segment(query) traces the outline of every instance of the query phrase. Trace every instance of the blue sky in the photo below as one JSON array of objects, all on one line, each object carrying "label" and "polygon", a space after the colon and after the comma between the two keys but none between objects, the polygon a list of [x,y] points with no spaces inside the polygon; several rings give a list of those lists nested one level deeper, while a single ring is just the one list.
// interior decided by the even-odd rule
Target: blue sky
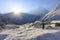
[{"label": "blue sky", "polygon": [[51,10],[54,6],[55,7],[56,4],[60,3],[60,0],[0,0],[0,11],[1,13],[10,12],[12,11],[12,8],[16,8],[21,9],[22,12],[27,12],[32,10],[40,6],[41,7],[43,7],[47,9],[47,10]]}]

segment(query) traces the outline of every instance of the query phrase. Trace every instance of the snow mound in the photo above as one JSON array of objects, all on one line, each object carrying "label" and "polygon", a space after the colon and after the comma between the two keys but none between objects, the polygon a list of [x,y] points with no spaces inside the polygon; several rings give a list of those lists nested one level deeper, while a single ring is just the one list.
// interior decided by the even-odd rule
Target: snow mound
[{"label": "snow mound", "polygon": [[[37,40],[38,39],[40,40],[39,38],[41,38],[41,36],[43,36],[43,38],[42,39],[44,39],[45,38],[45,36],[42,35],[49,34],[49,35],[52,34],[53,35],[54,33],[56,33],[56,32],[60,32],[60,28],[55,28],[55,29],[43,29],[40,27],[40,22],[37,21],[37,22],[34,22],[34,23],[28,23],[28,24],[20,25],[19,28],[16,29],[3,30],[3,32],[0,33],[0,34],[6,34],[7,36],[3,40]],[[46,36],[46,38],[48,38],[48,36]],[[59,29],[59,30],[56,30],[56,29]],[[50,35],[49,38],[51,38]],[[39,35],[40,37],[38,37]],[[39,27],[38,27],[39,26]],[[56,35],[57,35],[57,34]],[[3,36],[2,36],[3,37]],[[58,36],[59,37],[59,36]],[[37,37],[38,37],[38,38]],[[46,39],[47,40],[47,39]]]},{"label": "snow mound", "polygon": [[59,32],[59,30],[48,30],[44,29],[44,30],[40,28],[37,28],[33,26],[29,27],[31,26],[28,26],[32,24],[27,25],[27,24],[23,25],[18,27],[20,28],[17,29],[5,30],[1,33],[0,34],[7,34],[8,36],[3,40],[29,40],[33,38],[33,39],[39,36],[41,36],[48,33],[52,33]]}]

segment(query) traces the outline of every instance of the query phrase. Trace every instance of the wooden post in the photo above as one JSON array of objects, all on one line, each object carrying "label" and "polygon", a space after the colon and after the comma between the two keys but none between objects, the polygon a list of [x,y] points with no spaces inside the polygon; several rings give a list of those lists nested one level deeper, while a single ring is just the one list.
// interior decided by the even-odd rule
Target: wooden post
[{"label": "wooden post", "polygon": [[43,22],[42,24],[42,29],[44,29],[45,28],[45,24]]}]

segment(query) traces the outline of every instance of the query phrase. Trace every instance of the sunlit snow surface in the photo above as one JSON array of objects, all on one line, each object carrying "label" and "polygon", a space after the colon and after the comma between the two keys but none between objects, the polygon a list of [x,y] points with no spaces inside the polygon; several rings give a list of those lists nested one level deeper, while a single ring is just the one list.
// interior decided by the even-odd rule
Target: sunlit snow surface
[{"label": "sunlit snow surface", "polygon": [[37,28],[33,26],[29,27],[29,25],[27,24],[25,25],[19,26],[19,28],[15,29],[3,30],[0,34],[0,40],[60,40],[60,28],[56,29],[47,29]]}]

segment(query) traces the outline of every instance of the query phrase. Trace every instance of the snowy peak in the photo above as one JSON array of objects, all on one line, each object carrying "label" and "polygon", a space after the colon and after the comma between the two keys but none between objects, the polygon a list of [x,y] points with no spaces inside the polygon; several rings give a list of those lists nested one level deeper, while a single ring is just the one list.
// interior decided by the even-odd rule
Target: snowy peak
[{"label": "snowy peak", "polygon": [[42,21],[47,21],[48,19],[56,16],[57,17],[56,15],[60,15],[60,4],[57,4],[55,8],[54,8],[42,18]]},{"label": "snowy peak", "polygon": [[29,12],[31,14],[38,15],[42,16],[40,15],[44,15],[49,12],[48,10],[42,7],[39,7]]},{"label": "snowy peak", "polygon": [[57,4],[56,7],[56,9],[60,9],[60,4]]}]

